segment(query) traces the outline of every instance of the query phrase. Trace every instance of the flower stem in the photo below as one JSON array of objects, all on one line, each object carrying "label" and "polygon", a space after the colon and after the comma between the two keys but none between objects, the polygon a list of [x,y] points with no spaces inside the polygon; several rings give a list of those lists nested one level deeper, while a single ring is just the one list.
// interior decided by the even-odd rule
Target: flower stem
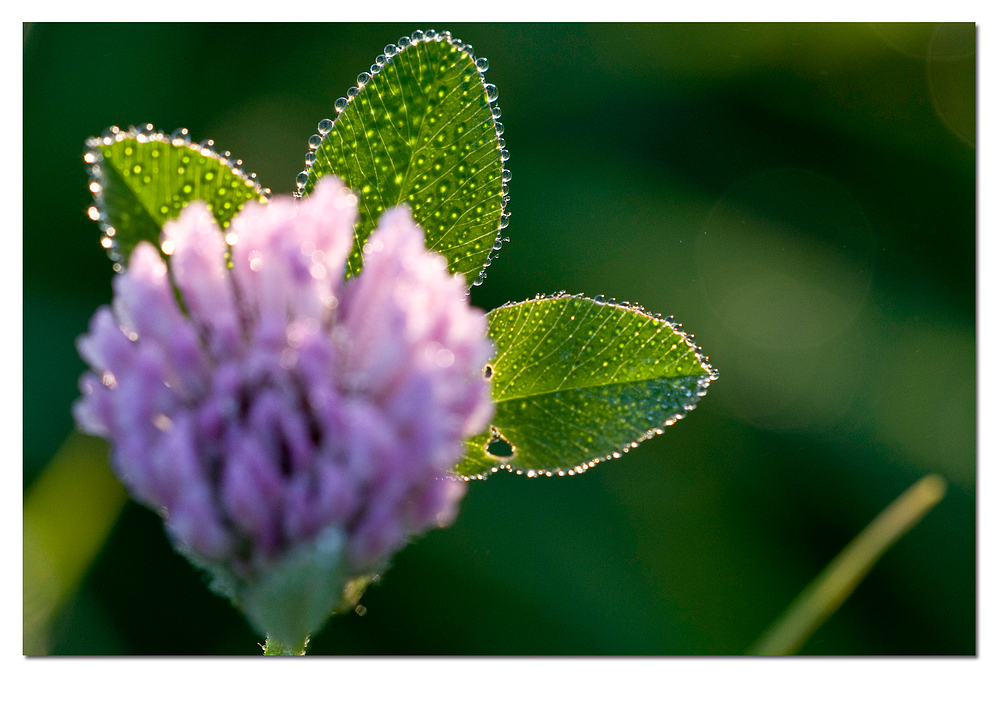
[{"label": "flower stem", "polygon": [[290,644],[286,644],[276,640],[269,635],[268,636],[265,643],[262,647],[264,656],[286,656],[305,655],[309,639],[308,635],[301,643]]},{"label": "flower stem", "polygon": [[751,655],[791,655],[797,653],[805,642],[840,606],[854,590],[882,555],[917,523],[943,498],[946,490],[945,480],[937,475],[929,475],[918,481],[888,506],[829,563],[749,650]]}]

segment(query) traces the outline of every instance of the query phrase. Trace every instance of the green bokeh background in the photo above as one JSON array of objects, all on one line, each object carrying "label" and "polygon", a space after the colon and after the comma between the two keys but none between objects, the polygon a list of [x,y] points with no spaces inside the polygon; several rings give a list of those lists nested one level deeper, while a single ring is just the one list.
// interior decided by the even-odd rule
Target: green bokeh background
[{"label": "green bokeh background", "polygon": [[[488,57],[512,160],[510,241],[471,298],[482,309],[560,290],[613,297],[680,320],[722,372],[694,414],[621,458],[573,478],[531,479],[505,474],[471,485],[456,524],[411,544],[362,600],[367,612],[338,617],[312,641],[313,654],[737,654],[743,652],[824,565],[888,503],[923,474],[941,473],[951,484],[943,502],[887,554],[849,600],[803,649],[806,654],[972,654],[976,652],[975,280],[976,270],[975,26],[968,24],[437,24]],[[276,193],[290,193],[316,125],[383,47],[419,25],[26,24],[24,36],[24,481],[26,495],[73,427],[69,410],[83,366],[72,344],[97,306],[110,300],[111,268],[90,220],[83,142],[108,126],[150,123],[168,132],[181,126],[231,152]],[[203,587],[200,576],[170,549],[155,514],[129,503],[88,571],[54,618],[45,650],[59,654],[255,654],[259,639],[230,606]]]}]

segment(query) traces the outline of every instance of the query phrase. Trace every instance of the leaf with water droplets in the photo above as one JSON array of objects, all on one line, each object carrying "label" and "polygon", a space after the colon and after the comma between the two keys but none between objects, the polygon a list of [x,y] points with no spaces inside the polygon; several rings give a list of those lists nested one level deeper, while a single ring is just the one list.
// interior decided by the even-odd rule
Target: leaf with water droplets
[{"label": "leaf with water droplets", "polygon": [[577,473],[600,461],[618,456],[690,412],[717,373],[677,323],[654,316],[637,307],[564,294],[502,306],[488,313],[489,333],[498,351],[485,372],[490,379],[497,410],[490,430],[467,440],[467,455],[455,470],[461,476],[483,476],[503,466],[528,475]]},{"label": "leaf with water droplets", "polygon": [[198,200],[206,202],[221,227],[225,228],[244,203],[250,200],[266,201],[267,193],[240,168],[240,163],[214,153],[210,143],[192,144],[186,138],[186,129],[173,138],[148,127],[141,130],[122,131],[112,127],[102,138],[90,138],[85,158],[90,170],[90,189],[94,196],[94,204],[90,211],[91,218],[98,221],[105,234],[103,243],[109,250],[113,260],[125,262],[137,243],[144,240],[159,246],[159,236],[164,223],[177,217],[186,203]]},{"label": "leaf with water droplets", "polygon": [[359,219],[355,231],[355,245],[347,263],[348,274],[358,274],[363,264],[364,244],[384,209],[405,202],[426,233],[426,245],[447,257],[450,271],[463,274],[471,285],[487,265],[505,220],[504,214],[506,173],[502,154],[495,87],[485,83],[482,74],[487,65],[449,35],[417,32],[398,47],[391,44],[371,68],[376,73],[359,75],[359,86],[335,104],[339,113],[334,121],[324,120],[310,142],[306,170],[299,175],[300,194],[309,195],[320,176],[332,173],[341,177],[360,196]]}]

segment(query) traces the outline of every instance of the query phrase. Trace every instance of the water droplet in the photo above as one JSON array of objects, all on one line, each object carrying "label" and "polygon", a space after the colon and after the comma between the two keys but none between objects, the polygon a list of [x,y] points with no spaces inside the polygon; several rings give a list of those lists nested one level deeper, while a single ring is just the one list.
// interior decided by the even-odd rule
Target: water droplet
[{"label": "water droplet", "polygon": [[416,30],[410,35],[414,43],[424,40],[425,36],[424,32],[420,30]]},{"label": "water droplet", "polygon": [[188,128],[177,128],[171,135],[171,141],[175,143],[186,144],[190,143],[190,136]]},{"label": "water droplet", "polygon": [[323,138],[319,135],[315,134],[309,137],[309,145],[310,149],[316,149],[322,144]]},{"label": "water droplet", "polygon": [[[499,227],[502,229],[508,227],[510,214],[508,213],[502,213],[500,219]],[[500,249],[499,244],[493,248],[496,249]]]},{"label": "water droplet", "polygon": [[509,160],[509,151],[505,149],[501,149],[501,161],[505,161]]},{"label": "water droplet", "polygon": [[308,181],[309,176],[308,172],[304,171],[298,174],[295,179],[296,183],[299,188],[304,188],[304,187]]},{"label": "water droplet", "polygon": [[487,82],[484,87],[486,91],[487,99],[489,103],[495,102],[498,98],[498,91],[497,87],[493,84]]},{"label": "water droplet", "polygon": [[371,75],[367,72],[363,72],[358,75],[357,82],[359,86],[364,86],[371,79]]},{"label": "water droplet", "polygon": [[393,57],[399,52],[399,48],[394,44],[388,44],[384,49],[384,53],[386,57]]},{"label": "water droplet", "polygon": [[410,37],[404,36],[398,40],[398,45],[400,50],[405,48],[411,44]]},{"label": "water droplet", "polygon": [[306,154],[305,159],[305,164],[308,168],[312,166],[316,159],[316,153],[313,151],[311,151]]},{"label": "water droplet", "polygon": [[324,136],[332,130],[333,126],[333,121],[329,119],[322,119],[318,125],[318,130],[319,134]]},{"label": "water droplet", "polygon": [[[359,91],[358,86],[350,86],[347,91],[348,98],[353,98],[358,95]],[[345,105],[346,108],[346,102]]]},{"label": "water droplet", "polygon": [[489,68],[488,60],[484,57],[479,57],[476,61],[476,67],[479,72],[485,72]]},{"label": "water droplet", "polygon": [[504,169],[501,174],[501,178],[503,183],[509,182],[511,179],[511,173],[508,169]]},{"label": "water droplet", "polygon": [[498,137],[503,134],[504,130],[504,128],[503,124],[499,122],[495,122],[495,128],[496,134]]},{"label": "water droplet", "polygon": [[499,106],[494,106],[492,109],[492,115],[495,119],[499,119],[501,116],[501,110]]},{"label": "water droplet", "polygon": [[381,70],[381,66],[377,64],[372,64],[370,68],[370,72],[373,76],[378,74]]}]

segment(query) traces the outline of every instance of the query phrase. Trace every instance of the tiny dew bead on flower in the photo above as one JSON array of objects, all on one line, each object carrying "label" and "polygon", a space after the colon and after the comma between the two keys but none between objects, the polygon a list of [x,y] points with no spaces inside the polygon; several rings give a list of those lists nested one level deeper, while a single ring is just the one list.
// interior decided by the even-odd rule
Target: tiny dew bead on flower
[{"label": "tiny dew bead on flower", "polygon": [[[204,203],[191,203],[160,235],[164,251],[170,251],[169,266],[150,243],[140,243],[113,282],[114,302],[97,310],[77,348],[92,370],[80,378],[83,397],[74,404],[73,414],[83,431],[109,439],[114,470],[136,499],[164,515],[168,534],[177,549],[214,576],[214,588],[233,599],[256,629],[286,642],[298,642],[323,624],[349,581],[378,571],[413,536],[453,520],[466,485],[449,477],[463,453],[462,439],[486,428],[494,411],[483,369],[492,352],[482,312],[468,305],[465,280],[449,274],[443,256],[425,249],[423,234],[404,205],[385,212],[365,248],[365,266],[359,275],[344,281],[345,261],[354,241],[357,199],[336,177],[328,176],[303,200],[275,197],[266,205],[249,202],[235,219],[226,240]],[[231,243],[231,268],[226,263],[226,241]]]}]

